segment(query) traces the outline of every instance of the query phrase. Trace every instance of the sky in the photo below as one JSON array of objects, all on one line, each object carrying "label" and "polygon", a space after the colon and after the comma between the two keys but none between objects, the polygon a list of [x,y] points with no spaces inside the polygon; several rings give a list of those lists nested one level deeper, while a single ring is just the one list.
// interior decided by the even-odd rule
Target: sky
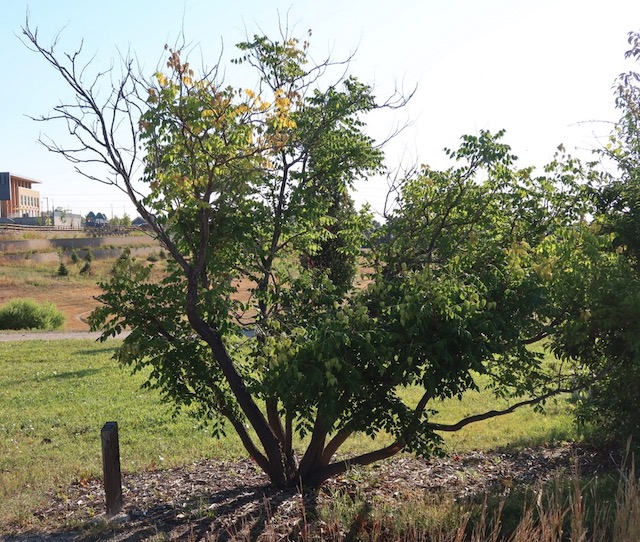
[{"label": "sky", "polygon": [[[397,89],[415,93],[407,106],[398,112],[373,115],[368,121],[368,133],[382,141],[399,126],[405,127],[385,148],[390,169],[425,163],[436,168],[448,167],[442,148],[455,148],[463,134],[476,134],[481,130],[506,130],[505,139],[524,166],[541,166],[550,160],[560,142],[574,155],[590,159],[592,150],[604,144],[618,115],[614,105],[613,84],[621,72],[640,68],[624,60],[628,32],[640,29],[640,3],[636,0],[386,0],[113,0],[109,2],[89,0],[0,0],[0,64],[3,74],[0,89],[0,170],[39,180],[44,207],[62,207],[74,213],[103,212],[108,216],[137,215],[125,196],[113,188],[85,178],[60,156],[49,152],[37,141],[41,136],[62,140],[65,136],[64,126],[35,122],[29,118],[48,114],[57,103],[71,99],[70,91],[46,62],[22,43],[20,37],[26,14],[45,45],[59,35],[58,52],[74,52],[81,43],[95,70],[115,64],[122,53],[133,52],[148,76],[164,62],[164,44],[175,44],[182,32],[200,62],[212,67],[219,59],[232,70],[229,60],[237,56],[233,47],[248,35],[277,36],[278,24],[286,23],[302,38],[312,29],[311,55],[320,60],[329,55],[338,61],[353,55],[348,72],[374,87],[381,100]],[[380,213],[387,189],[386,180],[379,178],[357,184],[356,202],[369,204]],[[254,87],[251,79],[243,86]]]}]

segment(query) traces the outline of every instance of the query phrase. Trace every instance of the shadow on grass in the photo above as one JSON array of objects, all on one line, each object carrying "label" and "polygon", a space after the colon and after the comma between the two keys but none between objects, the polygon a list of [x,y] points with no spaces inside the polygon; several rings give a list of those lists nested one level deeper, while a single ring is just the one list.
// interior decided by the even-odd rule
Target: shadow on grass
[{"label": "shadow on grass", "polygon": [[543,435],[519,437],[512,440],[506,445],[498,448],[498,451],[507,450],[513,451],[529,448],[542,447],[550,445],[557,445],[562,443],[571,442],[575,439],[575,430],[571,427],[565,428],[552,428],[547,431]]},{"label": "shadow on grass", "polygon": [[79,370],[53,374],[49,376],[43,380],[64,380],[78,378],[83,378],[97,374],[103,371],[105,369],[93,368],[89,368],[85,369]]},{"label": "shadow on grass", "polygon": [[75,354],[81,356],[93,356],[103,354],[110,354],[114,353],[116,346],[112,345],[110,346],[100,346],[102,347],[97,346],[93,348],[89,349],[78,350]]},{"label": "shadow on grass", "polygon": [[11,380],[5,380],[3,384],[6,386],[17,386],[27,384],[39,384],[54,380],[63,380],[80,379],[94,375],[104,371],[104,368],[88,368],[74,371],[69,371],[46,375],[37,375],[31,378],[26,378]]}]

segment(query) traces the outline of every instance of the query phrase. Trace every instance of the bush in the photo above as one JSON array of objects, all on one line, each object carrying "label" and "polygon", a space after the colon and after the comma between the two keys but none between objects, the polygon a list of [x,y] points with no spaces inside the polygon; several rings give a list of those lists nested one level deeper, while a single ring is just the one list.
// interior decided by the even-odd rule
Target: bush
[{"label": "bush", "polygon": [[90,275],[92,274],[92,270],[90,262],[86,262],[80,270],[79,273],[82,275],[88,274]]},{"label": "bush", "polygon": [[64,314],[52,303],[46,302],[39,304],[35,301],[30,299],[15,299],[0,307],[0,329],[6,330],[35,329],[45,330],[62,328],[65,318]]},{"label": "bush", "polygon": [[608,374],[603,380],[592,386],[584,396],[579,399],[576,415],[579,424],[585,432],[587,439],[596,444],[613,445],[623,449],[630,441],[634,452],[638,451],[638,446],[640,442],[640,366],[635,362],[627,364]]},{"label": "bush", "polygon": [[74,250],[71,255],[71,261],[73,264],[77,264],[79,262],[79,258],[76,252]]},{"label": "bush", "polygon": [[68,276],[69,274],[68,268],[66,266],[63,262],[61,262],[57,272],[58,277],[59,276]]},{"label": "bush", "polygon": [[86,262],[91,262],[94,260],[94,256],[91,250],[87,250],[87,251],[84,258]]}]

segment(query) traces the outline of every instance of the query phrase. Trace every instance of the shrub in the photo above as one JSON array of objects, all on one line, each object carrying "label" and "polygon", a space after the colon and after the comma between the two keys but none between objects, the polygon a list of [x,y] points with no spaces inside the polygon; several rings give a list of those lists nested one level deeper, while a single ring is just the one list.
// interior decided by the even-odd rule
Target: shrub
[{"label": "shrub", "polygon": [[90,274],[88,275],[92,274],[92,270],[90,262],[85,262],[85,263],[79,272],[81,275]]},{"label": "shrub", "polygon": [[57,272],[58,277],[59,276],[68,276],[69,274],[68,268],[66,266],[63,262],[61,262]]},{"label": "shrub", "polygon": [[87,251],[84,258],[86,262],[91,262],[94,260],[94,256],[91,250],[87,250]]},{"label": "shrub", "polygon": [[640,442],[640,366],[635,362],[626,364],[617,370],[610,373],[601,381],[590,388],[588,392],[580,398],[576,411],[577,421],[585,432],[588,439],[593,442],[608,445],[615,445],[623,449],[630,439],[635,452]]},{"label": "shrub", "polygon": [[77,264],[79,260],[79,258],[76,252],[74,251],[73,251],[70,258],[71,258],[71,262],[74,264]]},{"label": "shrub", "polygon": [[10,329],[14,330],[25,329],[39,329],[44,330],[61,328],[65,320],[64,314],[52,303],[46,302],[39,304],[35,301],[30,299],[15,299],[0,307],[0,329]]}]

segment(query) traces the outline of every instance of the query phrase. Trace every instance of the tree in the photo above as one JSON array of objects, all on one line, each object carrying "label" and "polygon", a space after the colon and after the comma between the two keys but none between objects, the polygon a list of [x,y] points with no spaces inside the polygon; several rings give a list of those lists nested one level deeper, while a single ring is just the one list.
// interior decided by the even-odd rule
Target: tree
[{"label": "tree", "polygon": [[[349,194],[355,180],[383,170],[383,152],[365,132],[364,115],[378,108],[402,106],[402,96],[378,103],[370,87],[347,75],[322,86],[333,63],[310,64],[307,43],[285,36],[278,42],[259,36],[238,45],[242,55],[236,62],[252,68],[257,77],[253,89],[222,84],[217,69],[198,76],[179,51],[168,49],[167,69],[148,81],[133,74],[131,61],[124,59],[123,77],[100,102],[97,81],[86,82],[77,52],[61,64],[52,47],[45,48],[27,25],[24,31],[29,42],[71,86],[76,97],[41,120],[64,119],[81,145],[46,144],[81,167],[95,159],[109,166],[113,176],[107,182],[125,191],[171,257],[165,279],[151,281],[150,264],[125,256],[117,260],[90,321],[107,339],[128,327],[132,330],[116,353],[119,361],[136,371],[151,368],[147,385],[159,389],[177,408],[186,407],[221,436],[231,424],[251,456],[277,487],[315,486],[356,464],[367,464],[407,449],[427,454],[437,450],[440,434],[532,404],[540,405],[550,396],[580,385],[580,372],[571,363],[545,364],[540,353],[527,347],[534,342],[567,350],[559,337],[571,337],[570,326],[586,303],[583,287],[595,278],[592,264],[612,268],[584,217],[589,210],[580,182],[587,173],[572,160],[552,164],[544,176],[534,177],[529,169],[519,170],[500,133],[464,137],[459,151],[448,151],[454,165],[441,173],[425,168],[401,181],[396,209],[375,233],[370,252],[361,251],[373,229],[368,210],[356,212]],[[477,375],[488,375],[496,395],[513,398],[510,406],[501,411],[481,412],[450,425],[432,422],[433,401],[475,388]],[[384,431],[394,436],[393,444],[346,460],[335,456],[350,436],[359,431],[374,436]],[[418,404],[406,404],[401,389],[416,386],[423,390]],[[144,163],[143,191],[132,176],[138,159]],[[294,435],[310,436],[306,450],[295,452]],[[353,280],[359,265],[369,270],[364,287]],[[249,299],[238,297],[240,281],[251,283]]]},{"label": "tree", "polygon": [[113,227],[115,227],[122,226],[127,227],[131,226],[131,219],[128,214],[125,213],[122,217],[115,216],[112,218],[108,220],[108,224]]},{"label": "tree", "polygon": [[[609,439],[614,438],[624,445],[630,436],[636,445],[640,436],[640,340],[640,224],[640,73],[630,71],[619,76],[615,86],[616,104],[621,116],[606,146],[599,152],[617,167],[604,174],[593,190],[596,207],[594,222],[603,234],[612,237],[610,249],[620,255],[621,273],[614,289],[601,295],[592,319],[584,324],[585,334],[597,340],[597,351],[602,359],[615,360],[615,365],[604,378],[592,386],[589,394],[584,396],[578,410],[578,419],[584,424],[596,429],[600,436]],[[628,40],[631,47],[625,56],[636,62],[640,60],[640,32],[631,32]]]}]

